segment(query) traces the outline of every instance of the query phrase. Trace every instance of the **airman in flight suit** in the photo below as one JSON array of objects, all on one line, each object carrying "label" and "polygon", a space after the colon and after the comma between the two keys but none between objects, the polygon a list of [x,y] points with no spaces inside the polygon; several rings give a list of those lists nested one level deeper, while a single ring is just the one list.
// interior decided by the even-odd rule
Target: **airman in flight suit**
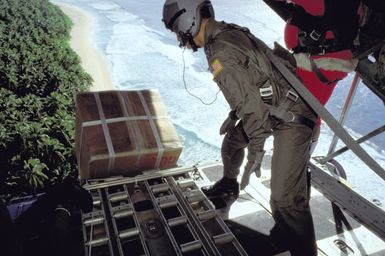
[{"label": "airman in flight suit", "polygon": [[[263,154],[264,141],[269,135],[274,135],[274,150],[271,169],[271,195],[270,202],[273,216],[276,223],[271,232],[272,239],[277,238],[279,243],[284,239],[292,255],[312,256],[317,254],[313,223],[309,205],[309,199],[307,189],[307,166],[309,158],[309,148],[316,116],[309,107],[290,86],[283,76],[276,70],[266,55],[266,51],[270,50],[264,43],[252,35],[247,28],[216,21],[211,3],[207,0],[166,0],[163,10],[163,20],[167,28],[176,33],[181,45],[196,50],[203,46],[214,79],[221,90],[232,111],[228,119],[221,128],[222,132],[226,132],[221,149],[224,171],[223,178],[210,187],[201,189],[209,197],[225,194],[239,195],[239,186],[237,179],[244,156],[244,148],[248,149],[247,162],[245,166],[245,173],[241,187],[247,186],[248,180],[248,175],[259,170]],[[239,120],[236,126],[234,120]]]}]

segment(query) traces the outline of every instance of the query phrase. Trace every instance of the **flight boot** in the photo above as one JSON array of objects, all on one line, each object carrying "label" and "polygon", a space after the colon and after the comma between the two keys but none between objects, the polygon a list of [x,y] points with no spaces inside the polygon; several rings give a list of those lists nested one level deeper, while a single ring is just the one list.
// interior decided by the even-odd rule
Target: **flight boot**
[{"label": "flight boot", "polygon": [[271,255],[276,255],[289,251],[290,247],[290,243],[295,243],[289,239],[291,239],[289,235],[285,234],[285,233],[278,225],[274,225],[270,232],[269,238],[270,244]]},{"label": "flight boot", "polygon": [[201,189],[204,194],[208,197],[210,198],[214,197],[218,197],[226,195],[229,196],[238,196],[239,194],[239,184],[236,179],[231,179],[224,177],[218,181],[214,184],[210,186],[202,187]]}]

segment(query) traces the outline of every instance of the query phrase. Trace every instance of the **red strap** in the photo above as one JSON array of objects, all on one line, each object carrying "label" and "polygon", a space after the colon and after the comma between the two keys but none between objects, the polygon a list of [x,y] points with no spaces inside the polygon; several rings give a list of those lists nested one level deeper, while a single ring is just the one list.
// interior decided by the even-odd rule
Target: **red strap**
[{"label": "red strap", "polygon": [[309,14],[316,16],[320,16],[324,15],[325,9],[324,0],[292,0],[292,2],[303,7]]}]

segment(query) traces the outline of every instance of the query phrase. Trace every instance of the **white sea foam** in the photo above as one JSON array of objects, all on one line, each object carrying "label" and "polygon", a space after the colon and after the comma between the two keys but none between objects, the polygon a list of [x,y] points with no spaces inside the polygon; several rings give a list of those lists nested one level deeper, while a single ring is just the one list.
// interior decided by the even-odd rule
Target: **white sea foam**
[{"label": "white sea foam", "polygon": [[97,10],[107,11],[108,10],[119,9],[120,7],[120,6],[110,1],[84,1],[82,2],[87,2],[89,5],[90,6]]}]

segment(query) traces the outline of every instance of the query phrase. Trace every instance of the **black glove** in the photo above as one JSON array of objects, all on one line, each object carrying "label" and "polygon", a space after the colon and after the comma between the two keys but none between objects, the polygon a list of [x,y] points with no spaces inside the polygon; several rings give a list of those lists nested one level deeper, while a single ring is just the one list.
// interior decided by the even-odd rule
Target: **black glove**
[{"label": "black glove", "polygon": [[327,22],[325,18],[321,16],[314,16],[306,12],[304,8],[299,5],[295,5],[292,13],[292,17],[290,23],[298,27],[304,33],[298,35],[300,42],[306,46],[310,48],[317,47],[324,42],[326,34],[327,26]]},{"label": "black glove", "polygon": [[285,64],[287,63],[283,63],[288,67],[289,65],[290,69],[296,68],[296,61],[292,53],[291,53],[286,49],[276,42],[274,42],[274,44],[273,53],[277,56],[286,61],[287,61],[288,65]]},{"label": "black glove", "polygon": [[243,173],[241,181],[240,188],[243,189],[249,184],[249,180],[252,173],[255,173],[256,177],[260,178],[261,174],[260,168],[265,151],[261,151],[254,153],[255,154],[249,152],[248,157],[248,161],[244,169],[244,173]]},{"label": "black glove", "polygon": [[228,131],[234,128],[238,120],[237,116],[236,118],[235,110],[231,110],[233,111],[230,111],[228,116],[223,123],[220,128],[220,132],[219,130],[220,135],[226,134]]}]

